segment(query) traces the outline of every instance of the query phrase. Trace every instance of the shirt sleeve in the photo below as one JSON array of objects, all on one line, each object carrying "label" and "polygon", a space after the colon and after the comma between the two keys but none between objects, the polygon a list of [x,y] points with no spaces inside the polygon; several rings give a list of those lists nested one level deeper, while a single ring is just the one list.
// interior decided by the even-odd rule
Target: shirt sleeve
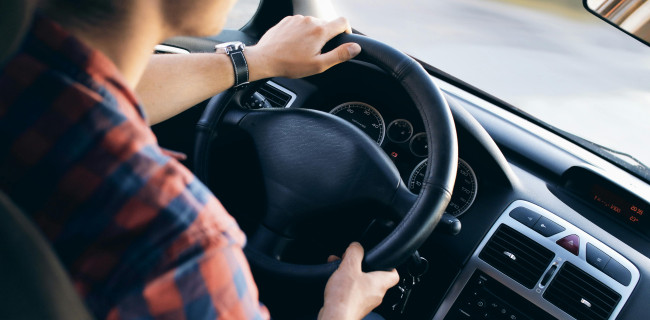
[{"label": "shirt sleeve", "polygon": [[[258,292],[242,249],[245,238],[235,221],[226,212],[219,202],[211,194],[207,194],[207,202],[186,230],[165,248],[166,266],[174,266],[150,279],[127,295],[108,313],[107,320],[126,319],[269,319],[269,311],[258,301]],[[190,186],[190,196],[194,196],[194,192]]]},{"label": "shirt sleeve", "polygon": [[0,71],[0,92],[4,93],[0,102],[0,187],[29,215],[49,241],[69,275],[76,289],[96,318],[121,319],[269,319],[268,310],[259,303],[258,292],[242,249],[245,242],[245,235],[212,193],[184,166],[161,148],[147,123],[134,95],[112,62],[99,51],[91,49],[51,21],[37,16],[20,52]]},{"label": "shirt sleeve", "polygon": [[[101,301],[103,292],[110,297],[107,319],[218,319],[222,320],[257,319],[269,319],[269,312],[259,301],[258,291],[242,249],[245,243],[245,236],[233,218],[203,183],[178,161],[166,155],[157,144],[148,129],[127,122],[109,131],[103,149],[126,160],[119,165],[128,167],[123,179],[115,179],[115,193],[108,194],[110,199],[120,193],[123,200],[112,209],[108,209],[112,224],[95,243],[98,248],[118,258],[118,263],[99,284],[95,284],[87,298],[93,301]],[[83,283],[87,275],[96,271],[82,268],[78,278]],[[92,261],[96,266],[101,259],[83,256],[79,260]],[[125,150],[135,150],[132,154]]]}]

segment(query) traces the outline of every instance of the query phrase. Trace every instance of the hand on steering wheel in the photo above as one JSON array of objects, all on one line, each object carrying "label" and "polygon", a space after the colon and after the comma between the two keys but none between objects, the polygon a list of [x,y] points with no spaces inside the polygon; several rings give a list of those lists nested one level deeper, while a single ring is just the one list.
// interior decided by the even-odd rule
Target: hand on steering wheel
[{"label": "hand on steering wheel", "polygon": [[332,275],[328,281],[325,290],[325,302],[318,316],[318,320],[333,319],[361,319],[378,306],[380,305],[387,290],[397,284],[399,280],[399,275],[395,269],[388,271],[377,271],[365,273],[362,270],[362,261],[364,254],[364,248],[358,243],[354,242],[348,247],[338,268]]}]

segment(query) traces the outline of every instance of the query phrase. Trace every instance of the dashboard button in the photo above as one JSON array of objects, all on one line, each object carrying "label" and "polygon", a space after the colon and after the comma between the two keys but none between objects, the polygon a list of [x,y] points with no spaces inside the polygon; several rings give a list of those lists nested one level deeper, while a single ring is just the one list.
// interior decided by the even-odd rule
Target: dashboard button
[{"label": "dashboard button", "polygon": [[577,235],[573,234],[574,235],[569,235],[563,238],[558,240],[556,243],[568,251],[572,253],[577,256],[579,253],[580,242],[580,238]]},{"label": "dashboard button", "polygon": [[530,228],[532,228],[539,219],[541,215],[531,210],[524,207],[517,207],[511,211],[509,215],[514,219],[520,222]]},{"label": "dashboard button", "polygon": [[607,264],[610,260],[610,257],[602,251],[591,244],[587,242],[586,253],[586,258],[587,262],[595,267],[600,270],[603,270]]},{"label": "dashboard button", "polygon": [[611,258],[603,270],[605,274],[606,274],[613,278],[613,279],[626,286],[630,284],[631,280],[631,275],[630,271],[617,261]]},{"label": "dashboard button", "polygon": [[565,228],[545,217],[541,217],[535,225],[533,229],[546,237],[549,237],[565,230]]}]

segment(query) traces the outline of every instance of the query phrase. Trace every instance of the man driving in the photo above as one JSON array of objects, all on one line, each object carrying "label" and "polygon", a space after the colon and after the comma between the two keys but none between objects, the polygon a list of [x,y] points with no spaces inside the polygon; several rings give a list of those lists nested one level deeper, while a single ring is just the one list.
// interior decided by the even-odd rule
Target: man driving
[{"label": "man driving", "polygon": [[[273,77],[298,78],[322,72],[357,55],[361,50],[358,44],[348,43],[322,54],[321,49],[328,40],[351,29],[344,18],[326,21],[300,16],[287,17],[265,34],[255,46],[247,47],[237,62],[232,55],[220,53],[151,56],[154,46],[167,38],[179,35],[204,36],[220,33],[234,0],[137,0],[42,0],[22,44],[0,71],[0,186],[31,218],[50,242],[72,279],[76,289],[96,318],[119,319],[268,319],[270,314],[258,300],[258,293],[242,250],[245,238],[235,221],[206,187],[168,152],[160,148],[149,126],[167,119],[206,99],[239,83],[244,76],[250,81]],[[327,282],[324,304],[318,316],[323,319],[361,319],[380,303],[387,289],[399,281],[396,270],[362,273],[363,248],[355,242],[349,246],[338,269]]]}]

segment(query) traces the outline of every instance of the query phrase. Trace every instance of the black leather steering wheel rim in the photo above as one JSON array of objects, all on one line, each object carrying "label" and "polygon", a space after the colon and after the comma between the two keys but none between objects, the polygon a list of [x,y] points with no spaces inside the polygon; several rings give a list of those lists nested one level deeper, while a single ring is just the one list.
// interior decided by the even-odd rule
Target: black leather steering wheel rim
[{"label": "black leather steering wheel rim", "polygon": [[[441,92],[420,64],[401,52],[376,40],[358,35],[343,34],[336,37],[327,44],[323,52],[344,43],[355,42],[361,45],[362,51],[355,59],[376,65],[387,73],[399,83],[411,98],[422,119],[428,139],[428,156],[429,162],[421,191],[408,211],[392,233],[375,247],[365,253],[364,262],[370,269],[376,270],[393,268],[402,263],[428,238],[444,212],[451,197],[455,179],[458,159],[458,151],[455,127],[451,112]],[[195,173],[202,181],[207,182],[210,145],[222,121],[227,106],[231,100],[240,98],[244,93],[231,89],[215,97],[210,101],[198,123],[195,150]],[[299,265],[283,262],[247,248],[246,253],[251,263],[273,274],[306,280],[321,279],[327,278],[336,268],[338,264],[333,263],[318,265]]]}]

